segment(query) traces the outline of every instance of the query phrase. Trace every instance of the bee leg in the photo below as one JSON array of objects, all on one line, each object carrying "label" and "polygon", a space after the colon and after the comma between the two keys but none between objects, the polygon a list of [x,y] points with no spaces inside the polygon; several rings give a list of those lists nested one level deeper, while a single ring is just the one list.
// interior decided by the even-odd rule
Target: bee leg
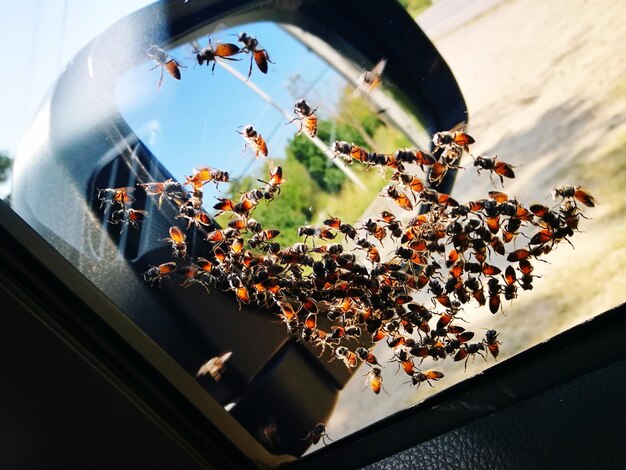
[{"label": "bee leg", "polygon": [[165,67],[161,67],[160,79],[159,80],[157,87],[157,91],[161,91],[160,90],[162,84],[164,72],[163,74],[163,68]]},{"label": "bee leg", "polygon": [[247,81],[248,81],[250,77],[252,72],[253,62],[253,55],[254,54],[250,53],[250,62],[248,74],[246,80]]}]

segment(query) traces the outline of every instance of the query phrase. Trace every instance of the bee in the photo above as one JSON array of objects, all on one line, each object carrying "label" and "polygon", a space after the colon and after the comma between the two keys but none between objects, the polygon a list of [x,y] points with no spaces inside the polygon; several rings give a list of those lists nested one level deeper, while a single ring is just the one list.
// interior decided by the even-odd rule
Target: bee
[{"label": "bee", "polygon": [[316,445],[321,439],[325,446],[326,443],[325,439],[332,441],[326,432],[326,426],[322,423],[317,423],[314,427],[307,435],[303,440],[307,441],[311,444]]},{"label": "bee", "polygon": [[194,169],[192,176],[186,176],[186,180],[185,184],[189,184],[195,189],[199,189],[208,182],[213,181],[217,187],[219,182],[228,183],[230,180],[228,172],[212,168],[207,166],[204,166],[199,168]]},{"label": "bee", "polygon": [[471,292],[472,296],[478,303],[481,306],[485,305],[486,301],[483,286],[479,279],[476,277],[469,276],[464,283],[464,286]]},{"label": "bee", "polygon": [[499,345],[502,343],[497,339],[499,334],[495,329],[491,329],[486,332],[485,338],[483,341],[492,356],[496,359],[499,353]]},{"label": "bee", "polygon": [[303,128],[306,130],[307,135],[312,138],[316,136],[317,132],[317,124],[318,120],[315,114],[316,108],[312,110],[308,103],[303,99],[299,99],[294,106],[294,113],[296,114],[296,118],[292,119],[289,123],[297,120],[301,121],[297,135],[301,133]]},{"label": "bee", "polygon": [[329,227],[339,230],[340,233],[344,234],[345,237],[353,240],[357,237],[357,232],[355,228],[351,225],[346,223],[342,223],[340,219],[336,217],[331,217],[322,222]]},{"label": "bee", "polygon": [[370,372],[368,372],[366,381],[366,385],[369,385],[371,389],[374,393],[378,395],[382,388],[383,381],[382,372],[379,367],[373,367]]},{"label": "bee", "polygon": [[517,297],[517,288],[516,281],[517,283],[516,275],[515,271],[513,267],[509,265],[506,269],[504,277],[505,283],[503,290],[503,293],[506,300],[511,300]]},{"label": "bee", "polygon": [[377,224],[376,222],[371,219],[367,219],[363,224],[363,228],[368,232],[366,233],[373,235],[380,243],[387,236],[387,232],[385,228],[381,225]]},{"label": "bee", "polygon": [[567,186],[558,187],[553,189],[552,193],[554,200],[558,197],[565,199],[569,199],[573,198],[586,206],[590,207],[594,207],[596,202],[594,198],[587,191],[578,186],[565,185]]},{"label": "bee", "polygon": [[419,371],[416,372],[412,375],[411,380],[412,385],[416,385],[419,389],[420,384],[425,382],[429,384],[432,388],[430,381],[437,381],[445,376],[443,373],[432,369],[430,369],[423,372]]},{"label": "bee", "polygon": [[489,307],[492,314],[496,313],[500,310],[501,306],[500,294],[502,290],[498,280],[492,277],[488,281]]},{"label": "bee", "polygon": [[163,279],[168,278],[171,273],[175,271],[177,266],[175,262],[167,262],[169,263],[164,263],[158,266],[153,266],[151,265],[149,269],[143,273],[144,280],[151,283],[152,286],[156,283],[160,286]]},{"label": "bee", "polygon": [[353,161],[358,161],[365,164],[369,163],[369,154],[364,150],[354,145],[344,141],[335,141],[331,147],[331,150],[335,156],[341,156],[347,164],[352,164]]},{"label": "bee", "polygon": [[280,234],[280,231],[273,229],[266,229],[268,230],[263,230],[257,233],[251,237],[248,243],[251,248],[256,248],[263,243],[266,243]]},{"label": "bee", "polygon": [[466,370],[467,363],[470,356],[474,357],[476,353],[482,357],[486,360],[485,356],[480,352],[485,350],[485,346],[483,342],[476,342],[474,343],[466,344],[462,345],[454,357],[454,361],[457,362],[465,359],[465,365],[464,370]]},{"label": "bee", "polygon": [[232,355],[232,351],[228,351],[218,356],[214,357],[210,359],[200,367],[196,374],[196,377],[202,377],[200,376],[210,375],[217,383],[222,379],[222,375],[226,369],[225,365]]},{"label": "bee", "polygon": [[469,150],[469,145],[474,143],[475,141],[471,136],[460,130],[464,127],[464,123],[461,123],[453,128],[451,131],[436,132],[432,138],[432,142],[435,147],[446,148],[453,148],[455,147],[460,148],[468,152]]},{"label": "bee", "polygon": [[166,70],[170,76],[177,80],[181,79],[180,67],[185,67],[176,60],[168,56],[167,52],[155,45],[151,45],[147,52],[148,57],[154,61],[156,65],[150,69],[150,71],[160,67],[161,68],[160,77],[156,90],[160,90],[163,79],[163,70]]},{"label": "bee", "polygon": [[108,206],[117,203],[123,207],[131,204],[136,201],[132,194],[136,188],[130,187],[121,187],[119,188],[113,188],[97,189],[97,198],[100,202],[100,210],[104,206]]},{"label": "bee", "polygon": [[138,229],[138,224],[145,221],[149,215],[148,211],[142,210],[138,210],[130,208],[120,209],[121,210],[114,211],[111,217],[110,223],[115,225],[121,222],[122,226],[121,231],[124,231],[128,225],[132,226],[134,229]]},{"label": "bee", "polygon": [[246,142],[246,146],[250,145],[255,154],[256,158],[260,155],[267,158],[268,152],[267,145],[265,141],[262,136],[258,133],[252,125],[245,125],[243,131],[243,132],[236,131],[241,134]]},{"label": "bee", "polygon": [[391,185],[387,185],[382,191],[384,196],[389,198],[397,205],[403,209],[408,210],[413,210],[413,206],[406,194],[402,192],[397,190],[395,186]]},{"label": "bee", "polygon": [[244,32],[241,32],[238,37],[238,41],[245,45],[239,52],[246,53],[250,53],[251,55],[249,71],[246,80],[250,78],[252,72],[253,58],[256,63],[258,68],[262,73],[266,74],[268,70],[268,62],[273,64],[269,57],[268,52],[264,49],[259,48],[258,40]]},{"label": "bee", "polygon": [[187,199],[187,194],[181,184],[171,179],[169,179],[163,182],[156,182],[142,183],[137,185],[143,188],[148,196],[159,196],[158,205],[159,209],[161,207],[162,203],[165,199],[169,199],[179,205],[184,203]]},{"label": "bee", "polygon": [[433,156],[419,150],[413,150],[401,149],[396,151],[395,155],[395,159],[401,163],[413,163],[418,165],[424,172],[424,166],[430,166],[434,164],[436,160]]},{"label": "bee", "polygon": [[187,253],[185,252],[187,251],[186,236],[180,228],[176,226],[172,226],[169,230],[170,237],[163,240],[169,242],[170,242],[172,246],[173,252],[173,257],[185,258]]},{"label": "bee", "polygon": [[[357,357],[355,353],[350,351],[344,346],[341,346],[335,349],[335,354],[337,358],[341,359],[349,370],[350,370],[357,366]],[[336,327],[331,338],[336,339],[345,336],[345,330],[341,327]],[[343,333],[337,333],[338,331]]]},{"label": "bee", "polygon": [[386,65],[386,59],[382,59],[376,64],[372,70],[366,70],[362,72],[357,81],[357,88],[353,94],[354,98],[360,93],[366,97],[382,83],[382,74]]},{"label": "bee", "polygon": [[196,56],[197,61],[199,65],[203,65],[206,61],[207,67],[211,61],[213,62],[212,69],[213,74],[217,62],[217,58],[233,61],[241,60],[230,57],[237,54],[241,51],[237,45],[229,43],[220,43],[213,47],[210,37],[208,37],[208,46],[202,49],[197,41],[192,42],[193,49],[192,51]]},{"label": "bee", "polygon": [[532,290],[533,288],[532,282],[535,277],[541,277],[532,274],[534,268],[528,259],[523,259],[519,261],[519,269],[522,274],[519,280],[520,287],[525,290]]},{"label": "bee", "polygon": [[355,352],[358,357],[363,361],[370,366],[376,365],[377,366],[381,366],[378,362],[376,357],[365,348],[363,347],[358,347]]},{"label": "bee", "polygon": [[414,195],[419,195],[426,187],[423,181],[419,178],[415,176],[412,176],[402,172],[396,172],[391,178],[392,181],[397,181],[398,183],[410,188]]},{"label": "bee", "polygon": [[400,366],[407,375],[412,376],[414,372],[415,364],[414,366],[413,360],[408,354],[407,349],[400,349],[399,351],[394,353],[394,357],[389,361],[398,362]]},{"label": "bee", "polygon": [[210,226],[212,222],[209,216],[200,208],[196,208],[190,203],[181,205],[179,209],[179,213],[175,218],[182,218],[188,220],[187,229],[190,229],[192,222],[196,227],[205,226]]},{"label": "bee", "polygon": [[514,167],[507,163],[500,161],[496,161],[497,157],[489,157],[479,156],[474,158],[474,166],[478,167],[477,171],[479,175],[481,170],[488,170],[493,173],[496,173],[500,179],[502,185],[504,186],[504,181],[503,177],[512,178],[516,178],[513,169]]},{"label": "bee", "polygon": [[331,240],[335,238],[336,234],[331,231],[331,230],[309,225],[299,226],[297,233],[299,237],[305,236],[305,244],[309,236],[317,237],[323,240]]},{"label": "bee", "polygon": [[220,213],[223,212],[230,212],[234,211],[235,206],[235,202],[230,199],[224,198],[217,198],[218,201],[219,202],[212,207]]},{"label": "bee", "polygon": [[429,281],[429,289],[434,295],[432,298],[433,305],[436,305],[435,300],[445,307],[450,308],[452,304],[448,294],[445,291],[443,286],[437,280],[433,279]]},{"label": "bee", "polygon": [[269,181],[266,181],[259,179],[258,180],[266,185],[263,191],[264,197],[269,201],[273,200],[276,194],[280,194],[280,188],[286,181],[283,177],[283,172],[281,166],[276,166],[274,169],[270,168],[270,176]]}]

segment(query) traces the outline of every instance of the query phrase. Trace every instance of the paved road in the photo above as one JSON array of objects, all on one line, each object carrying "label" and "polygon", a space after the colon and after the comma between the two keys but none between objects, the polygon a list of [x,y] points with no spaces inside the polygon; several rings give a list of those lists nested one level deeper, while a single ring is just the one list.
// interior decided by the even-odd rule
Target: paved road
[{"label": "paved road", "polygon": [[494,8],[506,0],[443,0],[435,2],[433,6],[427,10],[417,18],[417,22],[432,40],[436,41],[449,34],[453,33],[467,24],[479,18],[485,14],[490,14]]}]

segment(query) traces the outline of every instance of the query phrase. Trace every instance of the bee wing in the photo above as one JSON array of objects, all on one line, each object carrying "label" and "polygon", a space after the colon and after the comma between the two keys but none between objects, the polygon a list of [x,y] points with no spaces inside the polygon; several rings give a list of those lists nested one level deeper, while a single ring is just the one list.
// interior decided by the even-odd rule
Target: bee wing
[{"label": "bee wing", "polygon": [[215,55],[222,57],[228,57],[236,54],[240,52],[240,48],[234,44],[230,43],[220,43],[215,46]]},{"label": "bee wing", "polygon": [[450,133],[461,132],[465,132],[465,131],[467,128],[467,124],[465,121],[461,121],[450,129],[449,131]]},{"label": "bee wing", "polygon": [[508,164],[504,162],[496,162],[494,166],[494,171],[499,175],[504,176],[508,178],[515,178],[515,175],[513,170],[511,166]]},{"label": "bee wing", "polygon": [[118,187],[120,188],[115,188],[115,190],[116,192],[129,194],[133,193],[136,189],[135,187]]},{"label": "bee wing", "polygon": [[192,40],[191,44],[192,48],[192,52],[193,54],[197,54],[201,51],[201,47],[197,40]]},{"label": "bee wing", "polygon": [[581,188],[576,188],[574,195],[574,198],[580,202],[588,207],[594,207],[596,203],[595,198],[585,190]]},{"label": "bee wing", "polygon": [[381,59],[374,67],[371,71],[374,75],[381,76],[383,72],[386,65],[386,59]]},{"label": "bee wing", "polygon": [[260,71],[265,74],[268,70],[268,63],[269,57],[266,51],[264,50],[259,50],[253,52],[254,59]]},{"label": "bee wing", "polygon": [[234,353],[231,351],[227,351],[218,357],[219,362],[223,365],[232,355]]}]

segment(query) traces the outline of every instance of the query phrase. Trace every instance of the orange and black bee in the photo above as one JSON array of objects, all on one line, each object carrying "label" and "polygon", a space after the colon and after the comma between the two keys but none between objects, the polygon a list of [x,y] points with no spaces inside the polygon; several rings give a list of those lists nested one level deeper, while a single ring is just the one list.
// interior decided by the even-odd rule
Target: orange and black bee
[{"label": "orange and black bee", "polygon": [[169,263],[164,263],[158,266],[151,266],[148,270],[143,273],[144,280],[151,283],[153,286],[156,282],[160,286],[163,279],[168,278],[170,274],[176,270],[177,266],[175,262],[167,262]]},{"label": "orange and black bee", "polygon": [[120,204],[122,206],[128,206],[136,201],[132,194],[136,189],[132,187],[121,187],[119,188],[113,188],[97,189],[97,198],[100,202],[100,208],[116,203]]},{"label": "orange and black bee", "polygon": [[181,184],[171,179],[161,182],[156,182],[142,183],[137,185],[143,188],[148,196],[159,196],[158,207],[160,208],[164,200],[167,199],[179,205],[184,204],[187,200],[187,193]]},{"label": "orange and black bee", "polygon": [[354,160],[362,163],[367,164],[369,159],[369,154],[363,149],[359,147],[344,141],[335,141],[331,147],[333,154],[337,156],[341,156],[347,164],[352,164]]},{"label": "orange and black bee", "polygon": [[268,152],[268,148],[266,143],[263,137],[256,130],[252,125],[246,125],[242,132],[236,131],[241,134],[246,142],[246,146],[250,144],[250,146],[254,152],[256,157],[260,155],[267,158]]},{"label": "orange and black bee", "polygon": [[290,123],[296,120],[300,120],[300,126],[298,132],[299,135],[304,127],[307,135],[312,138],[316,136],[318,119],[314,113],[318,108],[312,109],[304,99],[299,99],[294,106],[294,113],[296,114],[296,118],[292,119]]},{"label": "orange and black bee", "polygon": [[382,389],[383,380],[382,373],[381,369],[377,367],[373,367],[369,373],[368,371],[366,384],[368,384],[371,389],[374,393],[378,395]]},{"label": "orange and black bee", "polygon": [[265,49],[259,48],[259,43],[256,37],[253,37],[244,32],[239,34],[238,39],[244,46],[239,52],[244,53],[249,53],[251,54],[249,70],[246,81],[251,77],[253,61],[257,64],[258,69],[263,73],[266,74],[268,70],[268,62],[273,64],[269,57],[268,53]]},{"label": "orange and black bee", "polygon": [[433,156],[424,152],[420,150],[413,150],[401,149],[396,151],[395,158],[398,162],[403,163],[413,163],[419,166],[424,172],[424,166],[430,166],[434,164],[436,160]]},{"label": "orange and black bee", "polygon": [[468,152],[469,150],[468,146],[476,141],[471,136],[464,132],[466,123],[461,122],[448,131],[444,131],[438,132],[433,135],[432,142],[435,147],[447,149],[455,148],[462,149]]},{"label": "orange and black bee", "polygon": [[252,236],[248,242],[251,248],[256,248],[263,244],[268,242],[279,235],[280,231],[276,229],[267,229],[259,232]]},{"label": "orange and black bee", "polygon": [[579,186],[566,185],[566,186],[559,187],[555,188],[552,192],[554,198],[561,197],[559,198],[565,199],[572,198],[585,205],[589,207],[594,207],[596,202],[593,196]]},{"label": "orange and black bee", "polygon": [[122,224],[122,228],[121,231],[124,231],[129,225],[138,230],[138,224],[145,221],[149,215],[148,211],[142,210],[138,210],[130,208],[125,208],[113,212],[111,216],[110,223],[115,225],[118,224]]},{"label": "orange and black bee", "polygon": [[503,177],[511,178],[515,178],[515,174],[513,170],[513,166],[507,163],[501,161],[497,161],[497,157],[491,157],[479,156],[474,158],[474,166],[478,167],[477,171],[480,175],[480,170],[487,170],[493,173],[496,173],[500,179],[502,185],[504,185],[504,181]]},{"label": "orange and black bee", "polygon": [[500,310],[501,306],[500,294],[502,291],[502,287],[499,283],[498,279],[492,277],[488,281],[489,307],[492,314],[496,313]]},{"label": "orange and black bee", "polygon": [[371,367],[372,366],[380,366],[376,357],[376,356],[363,347],[358,347],[355,351],[358,357]]},{"label": "orange and black bee", "polygon": [[147,52],[148,57],[154,61],[156,65],[149,70],[153,70],[160,67],[161,68],[160,77],[156,90],[160,90],[163,79],[163,70],[166,70],[170,76],[177,80],[181,79],[180,67],[185,67],[176,60],[168,56],[167,52],[155,45],[151,45]]},{"label": "orange and black bee", "polygon": [[411,378],[411,383],[419,387],[422,383],[426,382],[432,387],[431,381],[437,381],[445,376],[443,373],[432,369],[430,369],[423,372],[418,371],[413,374]]},{"label": "orange and black bee", "polygon": [[517,297],[517,287],[516,283],[517,281],[515,269],[510,265],[505,269],[504,279],[505,283],[503,289],[503,293],[506,300],[511,300]]},{"label": "orange and black bee", "polygon": [[324,445],[327,445],[325,439],[332,441],[326,432],[326,428],[323,423],[319,423],[315,425],[312,431],[311,430],[303,440],[305,440],[314,445],[318,443],[321,439]]},{"label": "orange and black bee", "polygon": [[400,191],[393,185],[388,185],[382,190],[383,196],[387,197],[393,201],[397,205],[403,209],[408,210],[413,210],[413,206],[406,194]]},{"label": "orange and black bee", "polygon": [[221,182],[228,183],[230,180],[228,172],[205,166],[194,169],[193,176],[187,176],[185,183],[191,185],[195,191],[195,189],[199,189],[208,182],[213,181],[216,185]]},{"label": "orange and black bee", "polygon": [[499,334],[496,330],[491,329],[486,332],[485,338],[483,341],[491,355],[496,359],[499,354],[499,345],[502,343],[497,339]]},{"label": "orange and black bee", "polygon": [[230,57],[240,53],[240,48],[234,44],[228,43],[219,43],[214,47],[212,44],[211,39],[209,36],[207,47],[201,48],[197,41],[192,42],[193,49],[192,53],[196,54],[196,58],[199,65],[203,65],[206,61],[207,67],[211,61],[212,63],[212,73],[214,71],[218,58],[233,61],[241,60]]},{"label": "orange and black bee", "polygon": [[169,242],[170,242],[172,246],[173,253],[174,257],[185,258],[187,254],[186,236],[180,228],[176,226],[172,226],[169,230],[170,237],[163,240]]}]

